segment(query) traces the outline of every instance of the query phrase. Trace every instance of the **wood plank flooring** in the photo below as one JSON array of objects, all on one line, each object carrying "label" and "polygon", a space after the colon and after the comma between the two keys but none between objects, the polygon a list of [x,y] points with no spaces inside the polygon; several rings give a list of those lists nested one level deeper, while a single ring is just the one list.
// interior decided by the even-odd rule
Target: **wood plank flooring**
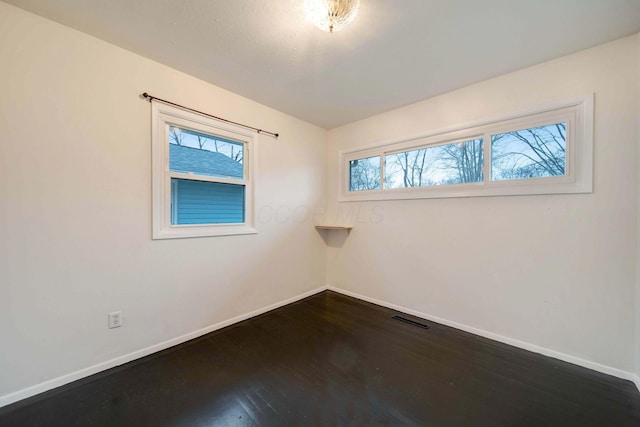
[{"label": "wood plank flooring", "polygon": [[640,426],[640,394],[632,383],[430,322],[430,329],[425,329],[393,319],[397,312],[331,292],[325,292],[173,348],[0,409],[0,426],[379,426]]}]

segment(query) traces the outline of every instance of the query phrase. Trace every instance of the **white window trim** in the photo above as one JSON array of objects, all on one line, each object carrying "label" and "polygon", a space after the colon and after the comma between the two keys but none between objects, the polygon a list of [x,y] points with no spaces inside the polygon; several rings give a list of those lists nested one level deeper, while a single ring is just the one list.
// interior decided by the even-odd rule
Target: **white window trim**
[{"label": "white window trim", "polygon": [[[161,239],[256,234],[254,207],[254,198],[256,162],[257,134],[235,125],[217,121],[213,119],[153,100],[152,105],[152,212],[153,239]],[[219,136],[245,143],[244,180],[213,177],[201,175],[176,173],[169,170],[169,126],[174,126]],[[171,225],[171,177],[223,183],[241,184],[245,186],[245,222],[236,224]]]},{"label": "white window trim", "polygon": [[[399,140],[378,143],[339,151],[339,177],[338,202],[434,198],[528,195],[553,194],[591,193],[593,189],[593,136],[594,94],[589,94],[574,99],[522,112],[469,123]],[[384,189],[384,155],[395,152],[465,141],[479,138],[484,138],[484,182],[433,186]],[[491,149],[491,136],[500,133],[546,125],[560,122],[567,122],[566,176],[497,181],[490,181]],[[349,191],[349,161],[380,155],[381,161],[381,189],[371,190]]]}]

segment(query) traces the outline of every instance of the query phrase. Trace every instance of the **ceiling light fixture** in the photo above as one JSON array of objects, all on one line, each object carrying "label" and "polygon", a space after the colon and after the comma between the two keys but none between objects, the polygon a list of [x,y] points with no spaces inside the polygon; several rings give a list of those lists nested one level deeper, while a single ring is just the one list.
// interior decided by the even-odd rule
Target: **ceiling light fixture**
[{"label": "ceiling light fixture", "polygon": [[338,31],[353,21],[358,11],[359,5],[359,0],[305,0],[305,9],[307,17],[310,20],[319,28],[324,31],[331,33]]}]

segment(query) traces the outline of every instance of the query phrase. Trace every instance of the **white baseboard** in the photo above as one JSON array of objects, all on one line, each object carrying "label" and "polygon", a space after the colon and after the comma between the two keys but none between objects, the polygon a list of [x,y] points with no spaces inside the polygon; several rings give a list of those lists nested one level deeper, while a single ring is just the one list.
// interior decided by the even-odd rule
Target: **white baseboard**
[{"label": "white baseboard", "polygon": [[223,321],[175,338],[139,350],[65,375],[34,385],[0,397],[0,407],[28,398],[52,389],[112,368],[174,346],[209,333],[273,310],[321,292],[327,289],[326,287],[321,287],[316,289],[270,305],[266,307]]},{"label": "white baseboard", "polygon": [[0,397],[0,407],[25,399],[55,388],[163,350],[220,329],[292,303],[326,290],[330,290],[368,302],[458,329],[477,335],[561,360],[634,382],[640,392],[640,376],[615,368],[582,359],[542,347],[486,331],[470,326],[431,315],[352,292],[331,286],[318,288],[277,303],[268,306],[201,329],[164,342],[82,369]]},{"label": "white baseboard", "polygon": [[634,382],[640,392],[640,377],[630,372],[600,364],[563,353],[511,338],[483,330],[474,327],[407,308],[372,298],[353,292],[330,286],[326,289],[394,310],[445,325],[496,341],[554,358],[613,376]]}]

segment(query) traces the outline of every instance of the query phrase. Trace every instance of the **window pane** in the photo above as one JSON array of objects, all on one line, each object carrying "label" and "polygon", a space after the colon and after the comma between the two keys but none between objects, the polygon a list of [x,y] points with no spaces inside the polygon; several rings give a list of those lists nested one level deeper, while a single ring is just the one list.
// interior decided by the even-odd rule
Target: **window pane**
[{"label": "window pane", "polygon": [[171,225],[192,224],[214,224],[243,223],[245,219],[245,207],[244,203],[245,185],[239,185],[179,179],[171,178]]},{"label": "window pane", "polygon": [[378,156],[349,161],[350,175],[350,180],[349,191],[375,190],[380,189],[380,157]]},{"label": "window pane", "polygon": [[385,188],[401,188],[455,184],[479,182],[483,182],[483,139],[476,139],[463,142],[423,148],[404,152],[389,154],[385,156]]},{"label": "window pane", "polygon": [[565,175],[566,161],[566,123],[558,123],[556,124],[505,133],[492,136],[492,155],[491,176],[492,180],[507,180],[533,178]]},{"label": "window pane", "polygon": [[171,126],[169,134],[170,152],[170,170],[176,172],[222,177],[243,179],[244,144],[212,135],[204,134]]}]

